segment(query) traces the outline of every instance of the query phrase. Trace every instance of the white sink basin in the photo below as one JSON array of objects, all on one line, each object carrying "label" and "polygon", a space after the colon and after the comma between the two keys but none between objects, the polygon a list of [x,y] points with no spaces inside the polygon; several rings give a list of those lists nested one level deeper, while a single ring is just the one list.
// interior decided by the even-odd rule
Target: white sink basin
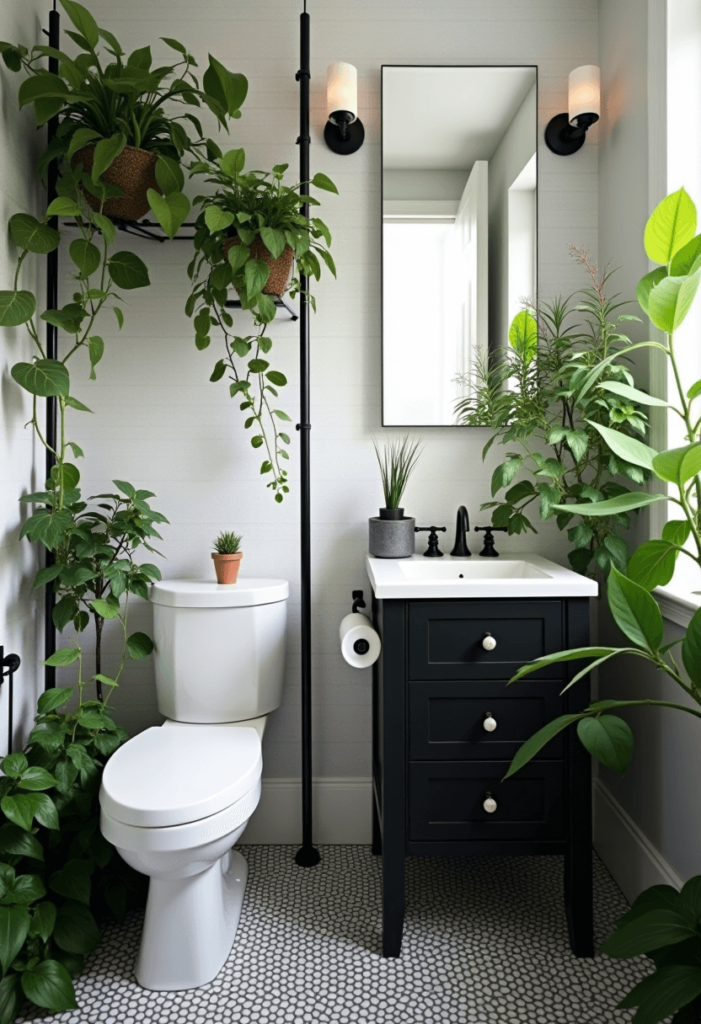
[{"label": "white sink basin", "polygon": [[535,554],[525,554],[518,557],[501,556],[491,559],[475,556],[465,559],[448,556],[441,558],[427,558],[421,555],[415,555],[408,559],[384,559],[367,557],[367,572],[377,599],[445,598],[480,597],[484,598],[565,597],[586,597],[598,595],[598,586],[596,582]]}]

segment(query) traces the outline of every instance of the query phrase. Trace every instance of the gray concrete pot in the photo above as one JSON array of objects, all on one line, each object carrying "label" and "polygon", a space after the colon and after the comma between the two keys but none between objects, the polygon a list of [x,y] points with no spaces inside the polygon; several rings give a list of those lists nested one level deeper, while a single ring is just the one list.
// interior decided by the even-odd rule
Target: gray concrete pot
[{"label": "gray concrete pot", "polygon": [[[383,558],[407,558],[413,556],[415,549],[415,519],[410,517],[395,518],[391,519],[381,515],[380,517],[370,517],[369,522],[369,552],[371,556]],[[404,510],[391,510],[401,512]],[[380,510],[386,513],[388,510]]]}]

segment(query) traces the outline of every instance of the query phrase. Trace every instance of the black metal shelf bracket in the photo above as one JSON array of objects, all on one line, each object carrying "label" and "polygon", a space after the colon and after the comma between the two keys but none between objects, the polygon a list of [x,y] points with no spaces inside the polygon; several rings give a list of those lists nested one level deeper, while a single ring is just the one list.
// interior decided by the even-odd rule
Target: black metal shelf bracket
[{"label": "black metal shelf bracket", "polygon": [[0,688],[4,683],[7,678],[8,684],[8,753],[12,753],[14,737],[13,734],[13,708],[14,686],[14,674],[19,669],[21,662],[20,657],[16,654],[4,655],[4,647],[0,644]]}]

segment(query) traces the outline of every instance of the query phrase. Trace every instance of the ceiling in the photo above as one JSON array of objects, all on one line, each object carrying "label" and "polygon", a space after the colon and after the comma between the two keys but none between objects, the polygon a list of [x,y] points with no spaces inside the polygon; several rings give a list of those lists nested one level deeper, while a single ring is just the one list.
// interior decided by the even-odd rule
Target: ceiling
[{"label": "ceiling", "polygon": [[383,67],[383,168],[397,170],[469,170],[476,159],[491,159],[506,130],[536,80],[536,72],[534,67],[421,67]]}]

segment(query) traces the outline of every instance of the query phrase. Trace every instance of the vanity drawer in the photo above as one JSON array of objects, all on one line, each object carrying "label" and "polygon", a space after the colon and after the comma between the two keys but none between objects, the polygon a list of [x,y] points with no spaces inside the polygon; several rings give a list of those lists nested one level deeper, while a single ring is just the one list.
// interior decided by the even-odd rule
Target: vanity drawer
[{"label": "vanity drawer", "polygon": [[[544,725],[563,713],[560,682],[546,683],[524,680],[508,688],[503,682],[466,681],[441,683],[418,681],[409,683],[409,755],[411,760],[461,760],[490,759],[511,760],[523,742]],[[561,733],[546,746],[538,756],[542,759],[557,759],[563,756],[565,736]],[[488,712],[497,724],[493,731],[485,730],[484,723]]]},{"label": "vanity drawer", "polygon": [[[541,762],[528,764],[514,777],[502,782],[509,765],[509,761],[475,762],[413,762],[409,764],[409,840],[414,841],[525,840],[557,840],[565,837],[563,795],[563,762]],[[488,793],[498,804],[494,813],[488,813],[483,805]]]},{"label": "vanity drawer", "polygon": [[[409,607],[409,678],[413,680],[451,680],[464,679],[487,680],[507,680],[525,663],[562,648],[562,605],[560,601],[524,600],[516,601],[492,600],[451,602],[412,602]],[[559,679],[562,671],[558,664],[540,671],[535,678],[544,679]],[[496,641],[496,647],[489,652],[482,647],[482,640],[488,631]]]}]

